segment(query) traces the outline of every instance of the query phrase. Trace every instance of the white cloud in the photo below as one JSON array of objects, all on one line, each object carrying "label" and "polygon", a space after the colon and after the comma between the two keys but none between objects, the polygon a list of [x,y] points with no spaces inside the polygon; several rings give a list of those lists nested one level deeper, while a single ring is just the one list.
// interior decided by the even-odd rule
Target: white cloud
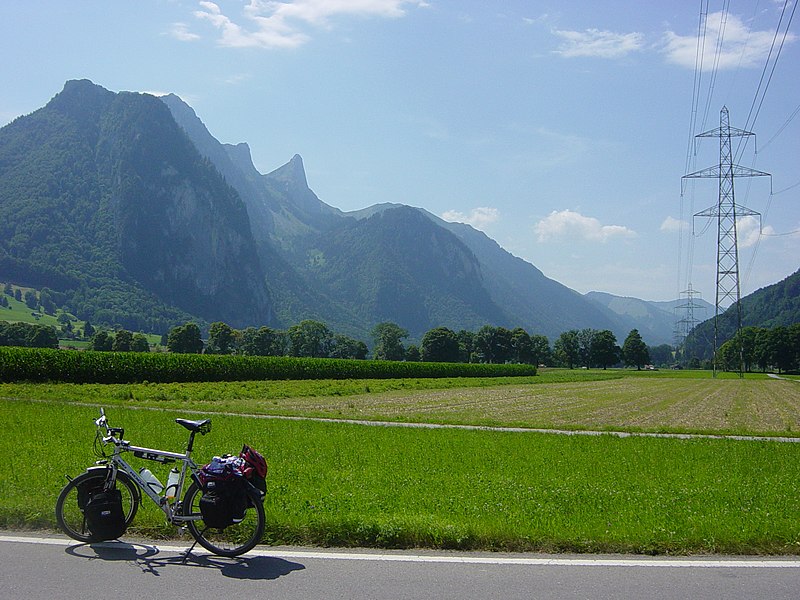
[{"label": "white cloud", "polygon": [[528,25],[535,25],[547,23],[553,20],[551,15],[547,13],[544,13],[537,17],[523,17],[523,22]]},{"label": "white cloud", "polygon": [[759,240],[761,235],[772,236],[777,233],[772,226],[767,226],[762,229],[760,220],[754,216],[737,217],[737,241],[739,248],[746,248],[754,246]]},{"label": "white cloud", "polygon": [[659,230],[666,232],[676,232],[689,227],[689,223],[685,221],[677,219],[669,215],[662,223]]},{"label": "white cloud", "polygon": [[454,210],[447,211],[439,216],[446,221],[464,223],[468,224],[480,230],[484,230],[489,225],[495,222],[499,219],[499,213],[498,209],[489,207],[478,207],[473,209],[467,214]]},{"label": "white cloud", "polygon": [[578,57],[592,57],[613,59],[623,57],[635,51],[641,50],[644,45],[644,35],[638,32],[628,33],[617,33],[592,28],[584,31],[553,30],[553,34],[563,39],[560,49],[555,52],[567,58]]},{"label": "white cloud", "polygon": [[[751,68],[763,66],[772,46],[775,31],[752,31],[738,16],[728,13],[726,19],[722,12],[708,14],[706,21],[705,40],[702,59],[704,68],[709,70],[713,67],[719,39],[722,31],[722,41],[717,64],[719,69]],[[689,68],[695,69],[698,41],[697,33],[683,36],[669,30],[665,35],[663,51],[666,55],[669,62]],[[790,43],[798,39],[795,34],[789,33],[785,41]]]},{"label": "white cloud", "polygon": [[190,32],[187,23],[178,22],[177,23],[173,23],[169,31],[169,35],[178,40],[188,42],[200,39],[200,35]]},{"label": "white cloud", "polygon": [[534,230],[540,243],[556,239],[575,238],[595,242],[605,242],[613,238],[631,238],[637,236],[636,232],[624,226],[618,225],[603,225],[598,219],[585,216],[577,212],[568,209],[561,211],[554,211],[535,225]]},{"label": "white cloud", "polygon": [[196,18],[207,21],[220,31],[219,45],[230,47],[293,48],[310,41],[310,35],[303,29],[309,26],[329,28],[331,19],[342,16],[396,18],[406,15],[406,6],[427,7],[427,3],[422,0],[295,0],[284,2],[269,0],[249,0],[241,15],[245,25],[241,25],[225,14],[219,4],[209,1],[198,2],[201,8],[193,13]]}]

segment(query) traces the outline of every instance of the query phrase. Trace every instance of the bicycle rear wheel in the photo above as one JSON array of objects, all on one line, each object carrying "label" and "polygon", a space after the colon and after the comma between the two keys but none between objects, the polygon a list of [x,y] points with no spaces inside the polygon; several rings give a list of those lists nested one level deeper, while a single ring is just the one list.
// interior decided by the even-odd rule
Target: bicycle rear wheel
[{"label": "bicycle rear wheel", "polygon": [[185,494],[182,505],[184,516],[191,516],[195,518],[186,522],[190,533],[202,547],[213,553],[221,556],[232,557],[246,553],[257,545],[262,539],[265,526],[265,515],[263,505],[259,502],[250,502],[242,521],[222,529],[215,529],[206,526],[202,519],[199,502],[203,494],[203,490],[194,481]]},{"label": "bicycle rear wheel", "polygon": [[[107,469],[91,469],[68,482],[61,491],[57,500],[55,510],[57,524],[66,535],[80,542],[90,542],[95,541],[93,536],[88,527],[84,512],[85,504],[91,491],[102,489],[107,476]],[[140,498],[139,490],[133,482],[122,472],[118,472],[116,479],[117,488],[121,491],[123,510],[126,526],[131,523],[138,509]]]}]

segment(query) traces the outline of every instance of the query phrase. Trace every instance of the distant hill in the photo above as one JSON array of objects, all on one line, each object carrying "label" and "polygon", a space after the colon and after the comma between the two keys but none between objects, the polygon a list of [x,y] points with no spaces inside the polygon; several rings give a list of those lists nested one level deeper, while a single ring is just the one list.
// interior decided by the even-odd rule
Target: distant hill
[{"label": "distant hill", "polygon": [[[755,291],[741,299],[743,327],[750,326],[769,328],[779,326],[787,326],[800,322],[800,269],[782,281]],[[698,325],[688,337],[685,344],[687,356],[695,356],[699,358],[711,358],[713,354],[714,328],[713,307],[711,308],[711,318]],[[736,314],[735,307],[729,307],[720,317],[719,322],[718,345],[721,345],[735,334],[736,326]]]},{"label": "distant hill", "polygon": [[[586,293],[587,298],[607,308],[619,316],[629,327],[637,329],[645,341],[651,346],[674,343],[674,331],[676,322],[678,318],[675,311],[678,306],[685,303],[685,299],[665,302],[653,302],[630,297],[622,297],[602,292],[593,292]],[[696,317],[707,316],[713,313],[714,306],[696,297],[693,301],[701,310],[697,311]]]}]

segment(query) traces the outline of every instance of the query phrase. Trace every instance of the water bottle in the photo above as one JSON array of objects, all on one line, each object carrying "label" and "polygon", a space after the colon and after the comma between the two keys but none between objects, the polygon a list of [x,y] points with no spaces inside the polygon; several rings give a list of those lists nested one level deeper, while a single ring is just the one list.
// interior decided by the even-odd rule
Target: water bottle
[{"label": "water bottle", "polygon": [[177,493],[178,486],[180,475],[178,469],[173,467],[170,471],[168,477],[166,488],[165,495],[168,500],[173,500]]},{"label": "water bottle", "polygon": [[154,474],[147,468],[143,468],[138,472],[142,478],[151,490],[157,494],[160,494],[164,487]]}]

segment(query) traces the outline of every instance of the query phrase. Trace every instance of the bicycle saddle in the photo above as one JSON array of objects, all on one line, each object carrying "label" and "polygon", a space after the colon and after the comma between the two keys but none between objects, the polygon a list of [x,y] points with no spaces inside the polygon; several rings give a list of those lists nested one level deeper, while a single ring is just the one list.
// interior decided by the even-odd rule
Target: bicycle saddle
[{"label": "bicycle saddle", "polygon": [[207,419],[196,421],[185,419],[178,418],[174,421],[187,429],[194,432],[198,432],[202,434],[208,433],[211,428],[211,420]]}]

